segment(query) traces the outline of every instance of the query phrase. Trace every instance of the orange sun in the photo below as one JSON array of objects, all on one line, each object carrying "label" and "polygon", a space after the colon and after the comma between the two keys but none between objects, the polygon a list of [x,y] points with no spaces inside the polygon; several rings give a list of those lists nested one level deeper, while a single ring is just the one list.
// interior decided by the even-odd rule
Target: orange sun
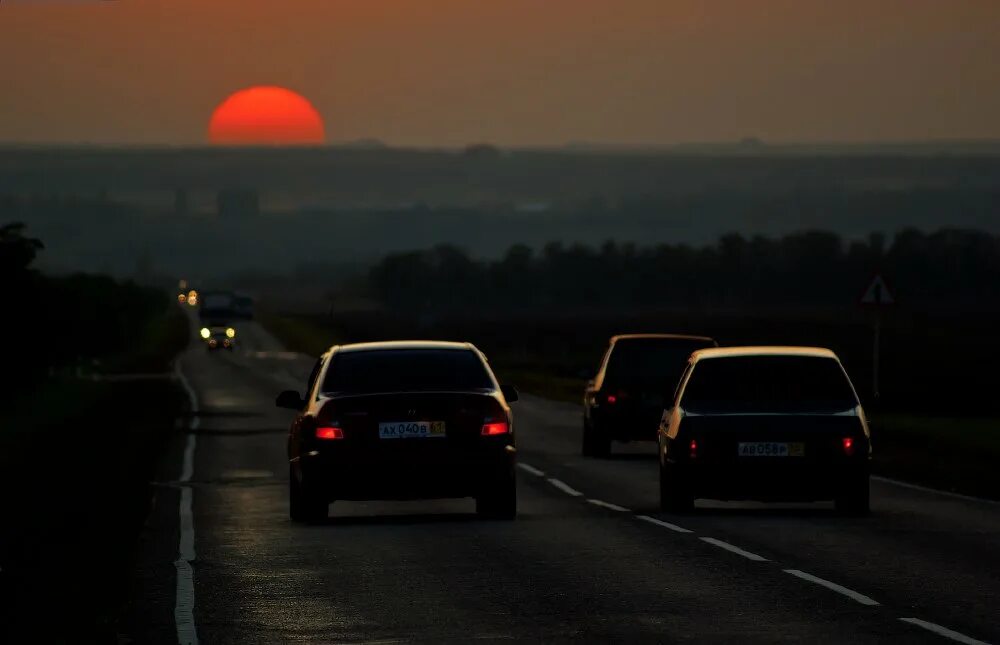
[{"label": "orange sun", "polygon": [[208,128],[208,139],[212,144],[225,145],[312,145],[325,143],[325,130],[322,117],[307,99],[292,91],[278,86],[256,86],[235,92],[222,102],[213,112]]}]

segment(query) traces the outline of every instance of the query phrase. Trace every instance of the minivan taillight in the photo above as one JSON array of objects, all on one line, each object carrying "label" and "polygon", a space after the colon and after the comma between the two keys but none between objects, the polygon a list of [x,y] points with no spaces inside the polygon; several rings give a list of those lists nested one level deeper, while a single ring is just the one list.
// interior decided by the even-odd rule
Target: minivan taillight
[{"label": "minivan taillight", "polygon": [[316,428],[315,435],[317,439],[326,440],[335,440],[344,439],[343,429],[338,426],[331,425],[329,426],[321,426]]},{"label": "minivan taillight", "polygon": [[505,421],[500,421],[496,422],[490,421],[485,423],[482,428],[481,433],[484,436],[492,436],[508,434],[509,432],[509,424]]}]

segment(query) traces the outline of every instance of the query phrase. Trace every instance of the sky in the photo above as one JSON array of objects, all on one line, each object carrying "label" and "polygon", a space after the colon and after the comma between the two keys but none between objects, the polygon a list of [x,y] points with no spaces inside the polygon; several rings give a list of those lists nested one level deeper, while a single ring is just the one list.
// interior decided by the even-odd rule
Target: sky
[{"label": "sky", "polygon": [[484,141],[506,146],[545,146],[579,142],[648,145],[760,138],[769,142],[849,142],[1000,138],[1000,2],[993,0],[113,0],[1,0],[0,15],[0,142],[203,145],[212,110],[233,91],[258,84],[287,86],[308,98],[323,116],[331,143],[371,137],[404,146],[452,146]]}]

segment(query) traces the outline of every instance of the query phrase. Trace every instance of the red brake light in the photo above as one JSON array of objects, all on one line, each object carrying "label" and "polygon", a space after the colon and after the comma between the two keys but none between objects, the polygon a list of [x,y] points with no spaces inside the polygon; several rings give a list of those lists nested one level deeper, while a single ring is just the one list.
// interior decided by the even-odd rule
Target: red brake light
[{"label": "red brake light", "polygon": [[326,440],[337,440],[345,438],[343,431],[340,427],[334,426],[321,426],[316,429],[315,435],[317,439]]},{"label": "red brake light", "polygon": [[491,436],[507,434],[509,433],[509,424],[505,421],[498,422],[488,422],[483,425],[481,433],[484,436]]},{"label": "red brake light", "polygon": [[845,455],[850,456],[854,454],[854,442],[852,437],[844,437],[842,440],[842,445]]},{"label": "red brake light", "polygon": [[618,398],[614,395],[608,395],[606,399],[608,404],[615,404]]},{"label": "red brake light", "polygon": [[697,457],[697,452],[698,444],[696,440],[692,439],[689,445],[689,453],[691,458],[693,459]]}]

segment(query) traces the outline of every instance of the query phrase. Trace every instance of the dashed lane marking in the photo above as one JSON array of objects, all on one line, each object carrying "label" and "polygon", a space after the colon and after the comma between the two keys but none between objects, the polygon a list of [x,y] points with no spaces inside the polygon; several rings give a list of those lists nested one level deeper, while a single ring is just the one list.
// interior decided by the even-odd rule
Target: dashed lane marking
[{"label": "dashed lane marking", "polygon": [[607,509],[618,512],[630,512],[630,509],[611,503],[596,499],[590,499],[585,500],[590,504]]},{"label": "dashed lane marking", "polygon": [[760,562],[768,561],[768,559],[754,553],[745,550],[724,541],[709,537],[700,537],[699,539],[707,543],[741,556],[749,560]]},{"label": "dashed lane marking", "polygon": [[577,497],[581,497],[583,494],[560,480],[555,478],[548,478],[547,481],[554,487],[570,496]]},{"label": "dashed lane marking", "polygon": [[784,569],[784,572],[799,578],[824,587],[847,597],[863,605],[870,606],[878,606],[880,603],[865,595],[848,588],[821,578],[812,575],[797,569]]},{"label": "dashed lane marking", "polygon": [[540,477],[545,477],[545,472],[523,462],[519,462],[517,465],[519,468],[532,475]]},{"label": "dashed lane marking", "polygon": [[917,618],[905,617],[898,620],[914,625],[954,641],[968,645],[988,645],[983,641],[978,640],[965,635],[937,624],[926,621]]},{"label": "dashed lane marking", "polygon": [[690,534],[692,531],[678,525],[645,515],[636,515],[636,518],[642,521],[680,533],[685,533]]}]

